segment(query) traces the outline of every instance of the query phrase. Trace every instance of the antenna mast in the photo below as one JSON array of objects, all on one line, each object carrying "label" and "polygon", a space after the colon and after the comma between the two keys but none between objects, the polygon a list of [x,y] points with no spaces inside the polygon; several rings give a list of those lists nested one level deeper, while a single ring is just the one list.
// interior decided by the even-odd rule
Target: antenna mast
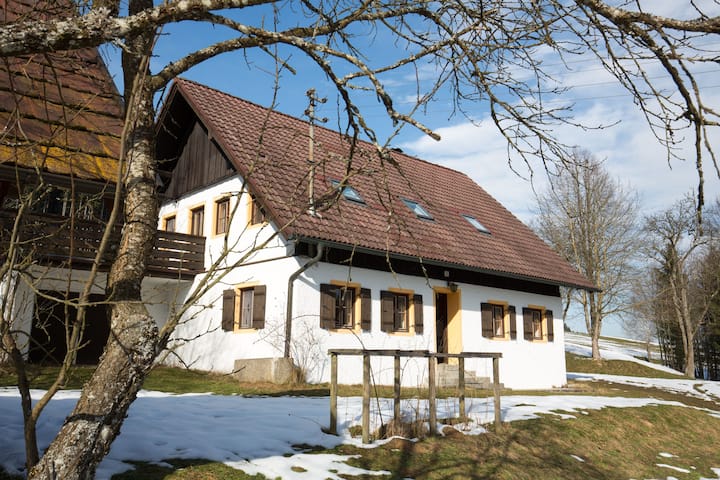
[{"label": "antenna mast", "polygon": [[314,216],[316,213],[315,207],[314,188],[315,169],[316,165],[314,157],[314,125],[316,120],[322,123],[328,122],[328,118],[317,118],[315,115],[315,107],[317,103],[325,103],[328,99],[317,97],[315,89],[311,88],[306,93],[309,100],[309,105],[304,113],[309,119],[309,137],[308,162],[310,167],[308,188],[309,206],[309,213]]}]

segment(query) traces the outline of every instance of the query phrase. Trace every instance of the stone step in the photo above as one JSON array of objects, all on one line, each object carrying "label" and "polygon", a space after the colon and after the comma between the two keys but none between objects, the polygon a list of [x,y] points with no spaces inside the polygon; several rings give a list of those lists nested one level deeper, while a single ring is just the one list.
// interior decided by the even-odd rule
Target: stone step
[{"label": "stone step", "polygon": [[[448,388],[457,387],[459,378],[459,366],[450,364],[438,364],[436,372],[436,385],[441,388]],[[474,373],[469,371],[465,371],[465,384],[467,388],[486,389],[492,389],[492,379],[488,377],[479,377]]]}]

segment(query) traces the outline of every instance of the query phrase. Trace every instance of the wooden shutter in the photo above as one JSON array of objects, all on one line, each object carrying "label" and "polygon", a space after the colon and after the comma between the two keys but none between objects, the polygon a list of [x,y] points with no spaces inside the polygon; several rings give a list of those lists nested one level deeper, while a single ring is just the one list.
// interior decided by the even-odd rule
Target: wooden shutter
[{"label": "wooden shutter", "polygon": [[547,327],[547,335],[548,342],[553,342],[554,340],[554,327],[553,323],[554,319],[553,317],[553,313],[550,309],[545,311],[545,316]]},{"label": "wooden shutter", "polygon": [[510,325],[510,336],[511,340],[517,340],[517,327],[516,310],[515,306],[510,305],[508,308],[508,313]]},{"label": "wooden shutter", "polygon": [[392,332],[394,329],[394,299],[395,295],[393,293],[386,291],[381,291],[381,330],[385,332]]},{"label": "wooden shutter", "polygon": [[234,331],[235,315],[235,299],[236,293],[234,289],[229,289],[224,291],[223,292],[223,297],[222,324],[222,329],[225,331]]},{"label": "wooden shutter", "polygon": [[255,287],[254,286],[253,301],[253,310],[252,327],[255,329],[263,329],[265,325],[265,315],[266,293],[266,285],[260,285]]},{"label": "wooden shutter", "polygon": [[415,333],[422,335],[424,328],[423,305],[422,295],[418,294],[414,294],[412,299],[414,308],[414,317]]},{"label": "wooden shutter", "polygon": [[492,310],[492,305],[488,303],[481,303],[481,316],[482,336],[488,338],[493,338],[493,333]]},{"label": "wooden shutter", "polygon": [[533,341],[533,329],[532,314],[532,310],[527,308],[523,308],[523,319],[524,339],[529,341]]},{"label": "wooden shutter", "polygon": [[361,313],[361,329],[364,331],[371,331],[371,289],[362,288],[360,291]]},{"label": "wooden shutter", "polygon": [[321,295],[320,302],[320,327],[324,329],[331,329],[335,327],[335,313],[336,309],[335,290],[338,288],[333,285],[327,284],[320,284],[320,291]]}]

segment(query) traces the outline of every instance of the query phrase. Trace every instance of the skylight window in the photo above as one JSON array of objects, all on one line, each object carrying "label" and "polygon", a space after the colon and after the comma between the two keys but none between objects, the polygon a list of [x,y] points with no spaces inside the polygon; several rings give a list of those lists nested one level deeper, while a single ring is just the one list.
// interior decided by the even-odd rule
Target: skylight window
[{"label": "skylight window", "polygon": [[483,233],[490,234],[491,232],[479,221],[475,218],[469,215],[464,215],[463,213],[462,217],[466,219],[469,223],[479,231]]},{"label": "skylight window", "polygon": [[421,205],[417,202],[411,200],[405,199],[401,200],[415,213],[417,217],[429,220],[433,220],[433,218],[427,210]]},{"label": "skylight window", "polygon": [[[361,195],[352,187],[346,184],[342,189],[342,193],[345,198],[354,202],[360,203],[364,204],[365,202]],[[331,180],[331,184],[333,188],[337,188],[340,186],[340,182],[336,180]]]}]

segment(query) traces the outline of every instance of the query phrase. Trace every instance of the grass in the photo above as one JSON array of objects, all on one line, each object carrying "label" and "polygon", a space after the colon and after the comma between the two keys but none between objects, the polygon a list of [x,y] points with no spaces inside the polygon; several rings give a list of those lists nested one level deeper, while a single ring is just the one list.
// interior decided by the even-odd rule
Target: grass
[{"label": "grass", "polygon": [[[344,445],[334,449],[337,453],[362,456],[347,463],[370,470],[391,470],[391,479],[412,478],[418,480],[453,479],[579,479],[666,478],[669,474],[679,478],[713,477],[710,468],[720,466],[720,454],[718,450],[720,420],[696,410],[678,407],[659,406],[636,409],[605,409],[580,416],[573,420],[563,420],[553,416],[513,423],[504,427],[502,431],[478,436],[465,436],[456,432],[442,438],[431,438],[418,442],[395,440],[382,447],[368,450]],[[689,476],[658,467],[656,463],[666,463],[688,469],[695,468]],[[658,456],[663,451],[678,457],[666,460]],[[369,476],[350,477],[363,479],[378,478]],[[579,462],[573,455],[585,460]]]},{"label": "grass", "polygon": [[[344,477],[350,479],[397,479],[412,478],[418,480],[454,479],[593,479],[666,478],[670,476],[683,480],[696,480],[702,477],[714,478],[711,467],[720,467],[720,420],[699,409],[668,406],[653,406],[644,408],[602,409],[565,421],[549,414],[538,420],[514,422],[497,431],[478,436],[466,436],[446,426],[444,437],[433,437],[414,442],[398,439],[376,448],[364,449],[343,445],[331,450],[312,449],[316,452],[358,456],[347,463],[370,470],[390,470],[392,475]],[[328,385],[302,385],[240,384],[229,376],[167,368],[155,368],[144,385],[148,389],[181,393],[196,392],[251,395],[328,395]],[[220,463],[202,459],[170,459],[161,465],[135,461],[135,470],[114,476],[114,480],[261,480],[264,476],[251,476]],[[594,381],[590,382],[571,382],[566,392],[575,394],[650,397],[678,401],[690,406],[720,411],[720,404],[662,390]],[[568,371],[668,378],[681,378],[631,362],[617,361],[597,362],[567,354]],[[33,387],[42,388],[51,382],[56,369],[43,368],[32,370]],[[93,369],[80,367],[73,370],[66,388],[80,388]],[[340,395],[361,395],[360,386],[342,386]],[[0,385],[15,385],[14,376],[0,370]],[[669,464],[691,471],[683,473],[658,466]],[[0,480],[15,480],[22,477],[11,476],[0,469]],[[422,391],[403,389],[406,396],[423,395]],[[379,388],[378,395],[391,396],[391,388]],[[490,392],[468,392],[468,396],[484,396]],[[663,451],[672,454],[673,458],[661,458]],[[445,390],[444,394],[453,395],[454,390]],[[534,394],[563,393],[555,391]]]},{"label": "grass", "polygon": [[[212,393],[220,395],[277,396],[329,396],[330,392],[328,384],[306,384],[302,383],[281,385],[269,383],[240,383],[230,375],[158,366],[153,369],[145,381],[143,389],[180,394],[187,393]],[[58,372],[58,367],[29,365],[29,374],[32,388],[47,389],[53,382]],[[92,373],[93,367],[77,366],[72,369],[64,386],[65,389],[80,389]],[[339,396],[362,396],[362,385],[339,385]],[[15,374],[0,367],[0,386],[17,386],[17,378]],[[405,398],[427,397],[426,389],[404,387],[401,394]],[[392,397],[393,391],[391,386],[378,386],[373,393],[381,397]],[[490,396],[492,392],[485,390],[478,390],[467,388],[467,396]],[[438,389],[438,397],[442,398],[456,395],[456,389]]]},{"label": "grass", "polygon": [[617,375],[643,377],[673,379],[679,379],[684,377],[681,375],[675,375],[671,373],[651,368],[635,362],[619,360],[606,360],[594,361],[590,358],[580,356],[566,352],[566,367],[568,372],[579,373],[597,373]]},{"label": "grass", "polygon": [[[572,421],[546,415],[542,419],[516,422],[505,425],[501,431],[478,436],[467,436],[446,427],[444,437],[434,437],[415,442],[395,438],[385,445],[370,449],[342,445],[332,450],[316,450],[316,452],[358,456],[348,461],[351,465],[373,471],[386,470],[393,472],[388,476],[363,475],[342,477],[359,480],[412,478],[418,480],[467,479],[529,480],[533,479],[606,480],[637,478],[666,478],[670,475],[679,479],[714,478],[710,468],[720,466],[720,452],[716,449],[720,441],[720,420],[695,409],[667,406],[639,408],[608,408],[582,415]],[[221,464],[202,460],[185,460],[169,459],[169,467],[136,462],[136,470],[115,476],[113,480],[177,480],[264,479],[264,476],[250,476]],[[667,464],[690,470],[688,475],[656,465]],[[660,453],[671,453],[673,458],[660,457]]]}]

